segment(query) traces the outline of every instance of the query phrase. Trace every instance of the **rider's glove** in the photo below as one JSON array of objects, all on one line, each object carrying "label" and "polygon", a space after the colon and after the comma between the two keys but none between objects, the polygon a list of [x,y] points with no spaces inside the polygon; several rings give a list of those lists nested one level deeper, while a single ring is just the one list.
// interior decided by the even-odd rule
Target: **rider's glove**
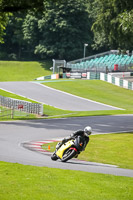
[{"label": "rider's glove", "polygon": [[73,133],[69,136],[72,137],[74,136],[74,133]]}]

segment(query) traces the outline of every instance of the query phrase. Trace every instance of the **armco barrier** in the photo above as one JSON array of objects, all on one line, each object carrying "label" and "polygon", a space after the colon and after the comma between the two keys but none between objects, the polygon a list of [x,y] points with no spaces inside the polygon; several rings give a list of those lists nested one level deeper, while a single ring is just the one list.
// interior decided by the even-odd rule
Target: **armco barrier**
[{"label": "armco barrier", "polygon": [[4,107],[11,108],[16,109],[14,110],[19,110],[23,111],[27,113],[31,113],[41,115],[43,115],[43,104],[34,103],[26,102],[28,101],[19,100],[11,98],[5,97],[0,95],[0,105]]},{"label": "armco barrier", "polygon": [[100,77],[100,73],[99,72],[95,73],[97,72],[87,72],[87,79],[93,80],[94,79],[98,79],[99,81]]},{"label": "armco barrier", "polygon": [[40,80],[51,79],[58,79],[59,78],[59,74],[51,74],[53,75],[49,75],[36,78],[35,80],[39,80],[38,81]]},{"label": "armco barrier", "polygon": [[[118,77],[118,73],[107,74],[103,73],[87,72],[87,79],[96,79],[105,81],[116,85],[127,89],[133,90],[133,82],[128,81],[120,78]],[[124,75],[125,77],[131,75],[129,71],[128,73],[124,73]]]},{"label": "armco barrier", "polygon": [[[133,90],[133,82],[128,81],[120,78],[119,76],[120,74],[119,72],[115,73],[105,74],[107,73],[97,72],[70,72],[66,73],[63,73],[63,78],[72,78],[77,79],[86,78],[91,80],[96,79],[105,81],[116,85],[127,89]],[[53,75],[45,77],[41,77],[36,80],[43,80],[47,78],[49,79],[49,78],[53,79],[57,79],[60,77],[56,74],[53,74]],[[130,76],[128,75],[133,76],[133,72],[123,72],[123,78],[128,76]]]},{"label": "armco barrier", "polygon": [[0,110],[0,119],[4,118],[8,119],[6,118],[10,118],[13,119],[14,115],[14,111],[13,108],[5,108],[1,107]]},{"label": "armco barrier", "polygon": [[133,82],[128,81],[120,78],[119,77],[118,78],[116,74],[116,77],[114,73],[113,75],[111,74],[100,73],[100,80],[107,81],[108,82],[127,89],[133,90]]}]

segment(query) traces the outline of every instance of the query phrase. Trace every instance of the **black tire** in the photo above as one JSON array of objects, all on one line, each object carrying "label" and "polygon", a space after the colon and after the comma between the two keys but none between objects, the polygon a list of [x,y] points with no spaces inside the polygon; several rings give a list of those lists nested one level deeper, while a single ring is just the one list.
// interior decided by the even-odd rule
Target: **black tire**
[{"label": "black tire", "polygon": [[63,162],[65,162],[73,158],[77,153],[74,149],[68,149],[63,156],[61,160]]},{"label": "black tire", "polygon": [[55,153],[53,155],[52,153],[51,159],[54,161],[56,161],[58,158]]}]

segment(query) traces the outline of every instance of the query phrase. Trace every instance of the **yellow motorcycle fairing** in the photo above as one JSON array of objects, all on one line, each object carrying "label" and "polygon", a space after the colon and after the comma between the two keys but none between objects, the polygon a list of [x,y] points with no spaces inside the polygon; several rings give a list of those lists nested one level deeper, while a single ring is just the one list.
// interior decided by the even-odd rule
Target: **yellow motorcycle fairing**
[{"label": "yellow motorcycle fairing", "polygon": [[70,147],[75,143],[73,141],[75,140],[71,140],[67,142],[60,147],[56,153],[57,156],[61,159],[62,159],[64,151]]}]

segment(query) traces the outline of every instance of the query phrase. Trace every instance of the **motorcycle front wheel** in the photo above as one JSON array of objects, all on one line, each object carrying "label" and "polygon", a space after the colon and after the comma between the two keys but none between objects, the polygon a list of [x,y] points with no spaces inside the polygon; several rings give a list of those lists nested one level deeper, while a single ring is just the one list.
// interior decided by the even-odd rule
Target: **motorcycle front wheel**
[{"label": "motorcycle front wheel", "polygon": [[61,160],[63,162],[65,162],[73,158],[77,153],[74,149],[68,149],[64,154]]},{"label": "motorcycle front wheel", "polygon": [[55,161],[59,158],[57,156],[54,152],[51,157],[52,160]]}]

